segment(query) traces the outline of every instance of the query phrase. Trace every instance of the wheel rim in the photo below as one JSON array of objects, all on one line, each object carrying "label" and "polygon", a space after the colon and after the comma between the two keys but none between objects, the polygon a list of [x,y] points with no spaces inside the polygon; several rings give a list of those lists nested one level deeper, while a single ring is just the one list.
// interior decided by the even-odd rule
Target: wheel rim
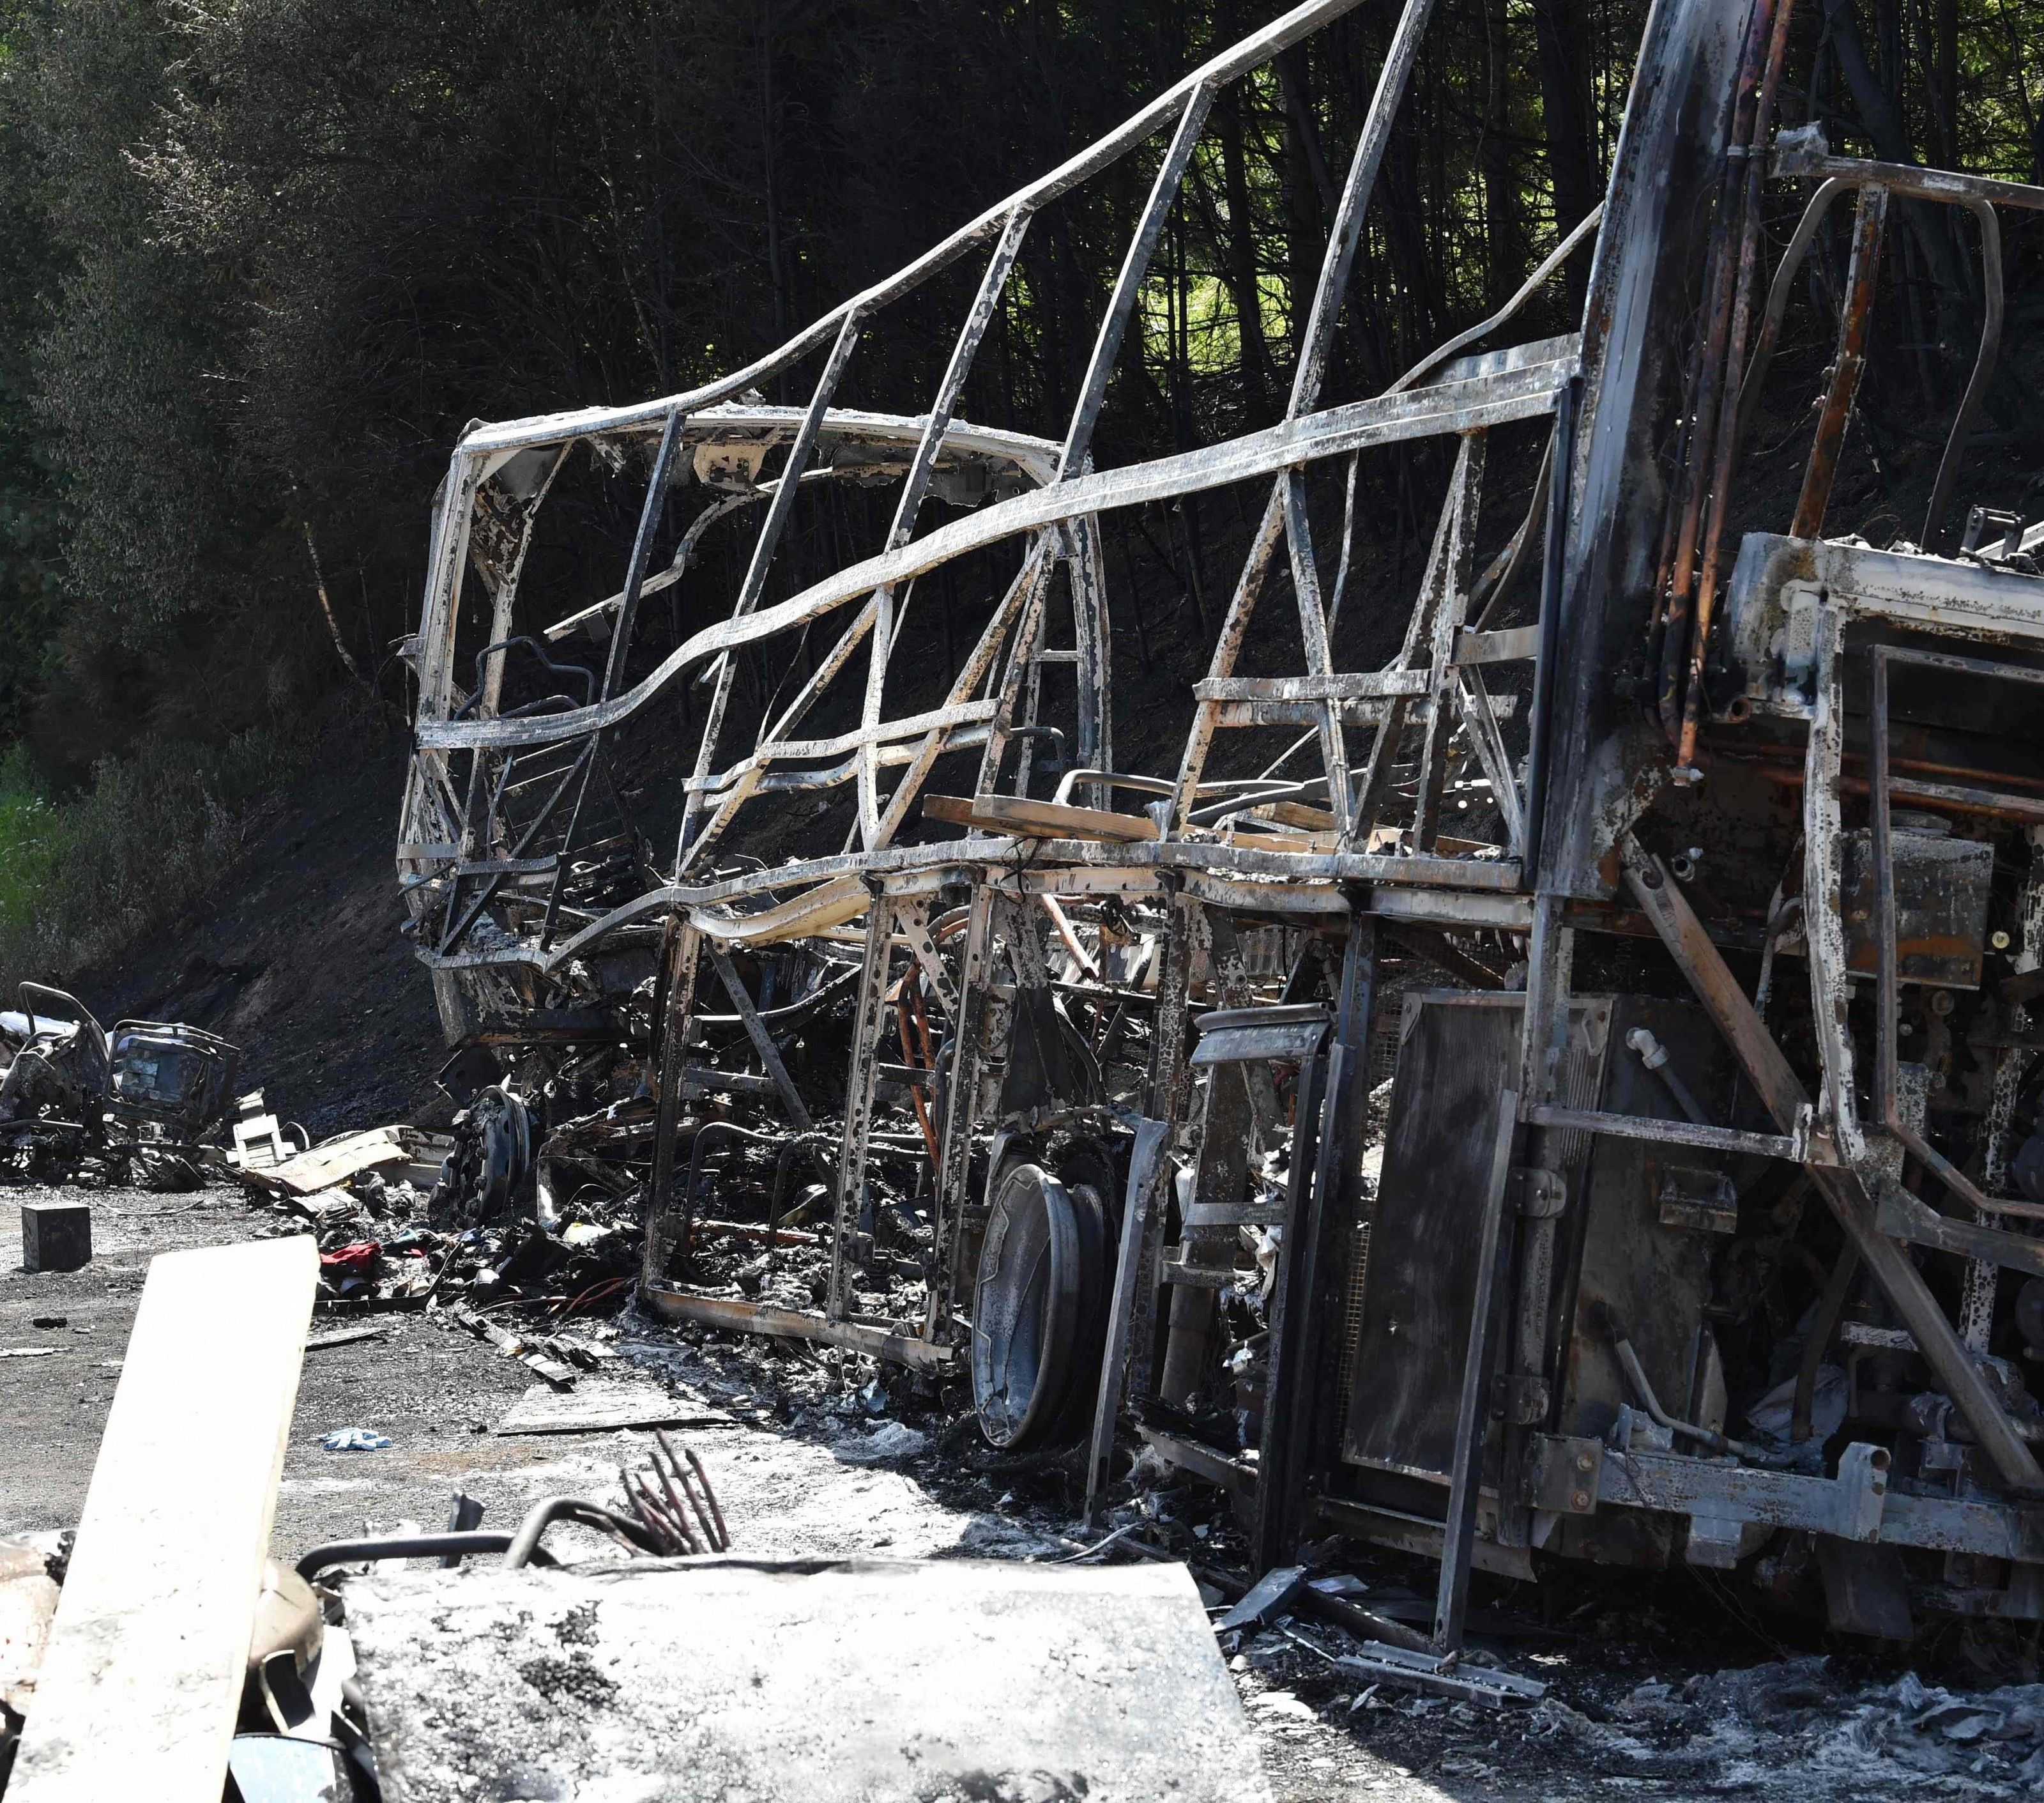
[{"label": "wheel rim", "polygon": [[1082,1310],[1083,1274],[1080,1228],[1070,1196],[1056,1179],[1035,1164],[1020,1164],[1003,1175],[990,1213],[975,1288],[973,1373],[975,1409],[987,1439],[997,1447],[1017,1447],[1040,1435],[1055,1418],[1068,1386],[1072,1351]]}]

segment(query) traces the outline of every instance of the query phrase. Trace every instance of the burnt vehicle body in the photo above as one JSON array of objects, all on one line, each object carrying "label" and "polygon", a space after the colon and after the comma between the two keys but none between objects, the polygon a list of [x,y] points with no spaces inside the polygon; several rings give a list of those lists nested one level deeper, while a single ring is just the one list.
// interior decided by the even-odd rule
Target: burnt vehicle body
[{"label": "burnt vehicle body", "polygon": [[239,1060],[239,1050],[217,1036],[186,1024],[125,1020],[117,1022],[108,1039],[106,1122],[110,1144],[132,1153],[156,1149],[182,1157],[194,1152],[207,1132],[225,1117]]},{"label": "burnt vehicle body", "polygon": [[75,1161],[99,1125],[108,1076],[108,1041],[104,1030],[75,997],[40,984],[21,984],[18,1009],[0,1016],[0,1040],[11,1055],[0,1086],[0,1129],[8,1148],[32,1174],[39,1174],[53,1164]]},{"label": "burnt vehicle body", "polygon": [[[1132,121],[743,371],[670,400],[472,429],[440,494],[415,663],[421,694],[398,867],[449,1031],[565,1092],[539,1148],[644,1206],[644,1301],[664,1317],[841,1344],[971,1381],[987,1437],[1006,1447],[1085,1437],[1096,1500],[1127,1424],[1161,1458],[1233,1493],[1266,1567],[1332,1530],[1440,1559],[1436,1647],[1458,1644],[1470,1567],[1527,1578],[1547,1558],[1741,1569],[1764,1589],[1822,1593],[1840,1626],[1904,1636],[1927,1614],[2044,1617],[2043,1421],[2027,1381],[2044,1351],[2044,1146],[2028,1144],[2044,932],[2037,736],[2044,528],[1962,503],[1967,447],[2000,348],[2001,211],[2044,207],[2044,189],[1834,156],[1812,129],[1775,130],[1790,6],[1659,0],[1648,19],[1607,194],[1501,310],[1374,395],[1331,403],[1321,392],[1372,190],[1430,9],[1406,0],[1353,153],[1278,425],[1144,463],[1095,468],[1093,427],[1169,211],[1217,94],[1348,9],[1306,4],[1186,77]],[[1883,550],[1823,530],[1866,349],[1889,205],[1961,209],[1981,230],[1984,332],[1918,538]],[[1066,431],[1055,442],[986,434],[951,417],[1033,214],[1153,138],[1163,145]],[[1231,489],[1251,498],[1247,542],[1176,755],[1147,771],[1116,765],[1109,652],[1116,619],[1101,531],[1122,510]],[[518,576],[551,477],[576,448],[651,471],[622,586],[594,610],[613,630],[601,668],[507,684]],[[1842,198],[1855,206],[1832,360],[1792,513],[1742,531],[1742,456],[1801,259]],[[675,554],[739,497],[765,512],[730,605],[632,682],[626,667],[668,494],[683,470],[728,480]],[[1352,559],[1354,462],[1435,443],[1447,478],[1428,551],[1366,665],[1340,605]],[[937,394],[899,418],[834,410],[845,367],[901,298],[969,254],[985,259]],[[866,556],[806,556],[766,599],[797,495],[884,436],[890,523]],[[663,735],[671,861],[594,809],[608,748],[629,730]],[[1591,260],[1579,332],[1489,348],[1579,246]],[[821,367],[809,406],[766,416],[735,397],[805,362]],[[1769,286],[1762,215],[1808,200]],[[1539,471],[1505,510],[1485,464]],[[945,472],[970,509],[922,521]]]},{"label": "burnt vehicle body", "polygon": [[20,1009],[0,1014],[0,1041],[13,1055],[0,1084],[0,1144],[34,1180],[75,1171],[89,1159],[110,1182],[138,1175],[156,1183],[194,1182],[201,1144],[224,1116],[239,1056],[236,1048],[217,1036],[187,1025],[122,1020],[109,1032],[75,995],[26,982],[20,986]]}]

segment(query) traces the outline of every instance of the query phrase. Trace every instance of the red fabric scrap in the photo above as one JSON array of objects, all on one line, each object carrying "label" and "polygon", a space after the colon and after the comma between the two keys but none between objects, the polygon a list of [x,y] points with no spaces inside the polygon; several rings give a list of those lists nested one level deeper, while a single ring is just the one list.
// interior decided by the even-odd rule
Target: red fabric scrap
[{"label": "red fabric scrap", "polygon": [[345,1245],[321,1255],[320,1263],[323,1276],[334,1279],[367,1278],[381,1257],[382,1247],[378,1242],[366,1241]]}]

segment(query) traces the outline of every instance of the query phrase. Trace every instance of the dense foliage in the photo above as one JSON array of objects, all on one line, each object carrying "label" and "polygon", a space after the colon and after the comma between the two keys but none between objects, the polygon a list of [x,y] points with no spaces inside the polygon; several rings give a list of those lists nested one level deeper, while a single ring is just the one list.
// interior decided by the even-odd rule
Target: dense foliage
[{"label": "dense foliage", "polygon": [[[8,791],[76,786],[144,745],[274,742],[343,677],[306,548],[317,548],[336,632],[360,667],[398,693],[389,652],[417,598],[428,499],[465,422],[669,391],[742,362],[1127,114],[1176,73],[1277,13],[1276,0],[0,0],[0,738],[26,743]],[[1601,194],[1646,0],[1441,0],[1374,206],[1331,392],[1360,393],[1496,302]],[[1273,415],[1296,321],[1396,8],[1366,0],[1337,24],[1228,94],[1216,110],[1124,355],[1099,440],[1103,458],[1201,441]],[[2031,70],[2041,0],[1803,0],[1788,118],[1820,116],[1838,146],[2036,179],[2044,153],[2044,71]],[[974,419],[1055,431],[1078,379],[1118,244],[1144,194],[1155,149],[1042,218],[966,400]],[[1965,248],[1942,216],[1907,251],[1921,403],[1948,400],[1972,352]],[[843,400],[926,393],[954,327],[960,290],[940,281],[862,352]],[[1558,288],[1548,329],[1570,317]]]}]

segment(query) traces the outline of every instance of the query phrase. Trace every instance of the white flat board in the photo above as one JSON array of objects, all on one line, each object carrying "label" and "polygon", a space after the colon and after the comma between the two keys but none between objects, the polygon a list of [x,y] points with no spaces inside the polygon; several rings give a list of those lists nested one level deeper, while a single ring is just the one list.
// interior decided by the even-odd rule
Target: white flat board
[{"label": "white flat board", "polygon": [[318,1271],[314,1240],[301,1236],[162,1255],[152,1262],[79,1526],[77,1538],[7,1795],[9,1803],[219,1803]]},{"label": "white flat board", "polygon": [[745,1803],[929,1803],[938,1798],[1099,1803],[1271,1803],[1272,1792],[1192,1578],[1181,1565],[1086,1569],[973,1561],[786,1560],[732,1558],[511,1571],[472,1562],[458,1571],[399,1572],[386,1565],[348,1582],[348,1627],[372,1720],[386,1803],[497,1803],[508,1797],[596,1800],[745,1799]]},{"label": "white flat board", "polygon": [[411,1162],[411,1153],[399,1128],[382,1128],[350,1135],[298,1155],[279,1165],[248,1174],[266,1185],[279,1186],[296,1195],[308,1196],[343,1183],[359,1172],[378,1167]]},{"label": "white flat board", "polygon": [[731,1425],[733,1419],[724,1411],[690,1398],[674,1397],[651,1384],[584,1380],[574,1391],[563,1392],[543,1384],[529,1388],[496,1426],[498,1435],[578,1433],[656,1427]]}]

